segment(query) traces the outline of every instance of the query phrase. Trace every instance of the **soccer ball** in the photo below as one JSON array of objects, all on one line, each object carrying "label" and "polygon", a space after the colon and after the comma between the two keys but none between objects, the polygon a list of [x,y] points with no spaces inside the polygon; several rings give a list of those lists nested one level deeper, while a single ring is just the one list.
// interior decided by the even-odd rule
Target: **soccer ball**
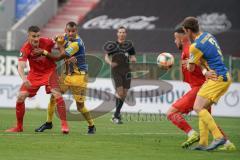
[{"label": "soccer ball", "polygon": [[157,58],[157,63],[160,68],[168,69],[172,67],[174,63],[174,58],[172,54],[166,52],[162,52],[164,53],[159,54]]}]

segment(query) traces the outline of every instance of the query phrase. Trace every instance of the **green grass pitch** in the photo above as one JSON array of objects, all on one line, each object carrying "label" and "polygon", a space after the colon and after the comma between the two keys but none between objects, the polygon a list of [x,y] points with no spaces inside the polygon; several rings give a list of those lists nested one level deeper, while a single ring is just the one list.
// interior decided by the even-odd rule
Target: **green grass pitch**
[{"label": "green grass pitch", "polygon": [[[97,128],[97,133],[94,135],[87,135],[87,122],[69,122],[70,132],[68,135],[61,135],[59,121],[55,116],[53,129],[43,133],[35,133],[34,129],[44,122],[46,117],[46,111],[40,110],[26,110],[24,132],[19,134],[9,133],[4,133],[5,129],[12,127],[15,122],[15,110],[11,109],[0,109],[0,160],[77,160],[75,159],[84,160],[156,160],[177,160],[175,159],[184,160],[240,160],[240,118],[216,118],[217,123],[219,123],[231,140],[237,146],[238,150],[233,152],[223,152],[215,151],[211,152],[193,151],[180,148],[180,144],[185,140],[186,136],[168,121],[164,118],[160,119],[147,119],[144,114],[140,118],[125,116],[123,125],[115,125],[110,122],[111,113],[94,120]],[[197,118],[193,117],[188,121],[197,129]]]}]

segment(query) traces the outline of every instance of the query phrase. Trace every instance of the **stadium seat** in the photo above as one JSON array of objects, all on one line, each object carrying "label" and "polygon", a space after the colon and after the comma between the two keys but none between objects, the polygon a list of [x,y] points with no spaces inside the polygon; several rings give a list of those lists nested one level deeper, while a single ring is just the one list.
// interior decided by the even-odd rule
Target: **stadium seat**
[{"label": "stadium seat", "polygon": [[78,23],[81,22],[86,14],[93,9],[98,4],[99,0],[70,0],[60,8],[59,9],[57,14],[54,18],[50,20],[48,24],[46,24],[44,28],[42,30],[42,36],[51,37],[55,36],[55,35],[63,33],[64,31],[65,24],[70,21],[73,21]]}]

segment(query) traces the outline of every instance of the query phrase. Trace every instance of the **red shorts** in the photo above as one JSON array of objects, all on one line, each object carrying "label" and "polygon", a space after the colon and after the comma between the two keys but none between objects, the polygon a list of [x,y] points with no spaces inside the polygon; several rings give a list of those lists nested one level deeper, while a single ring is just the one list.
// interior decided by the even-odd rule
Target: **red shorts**
[{"label": "red shorts", "polygon": [[[20,88],[20,92],[28,92],[29,93],[29,97],[34,97],[41,86],[32,86],[29,88],[27,88],[22,84]],[[52,90],[51,86],[47,85],[46,84],[45,89],[47,94],[51,93],[51,88]]]},{"label": "red shorts", "polygon": [[29,97],[31,97],[35,96],[37,92],[41,86],[45,86],[45,90],[47,94],[51,93],[51,90],[54,89],[58,89],[60,90],[59,84],[59,80],[58,75],[54,72],[55,73],[48,76],[50,77],[44,78],[46,79],[41,78],[41,81],[37,81],[33,80],[37,78],[29,76],[28,79],[32,85],[30,88],[27,88],[22,84],[20,88],[20,91],[28,92],[29,93]]},{"label": "red shorts", "polygon": [[194,103],[198,92],[201,87],[193,87],[193,88],[179,99],[175,102],[172,106],[180,112],[183,113],[187,114],[193,110]]}]

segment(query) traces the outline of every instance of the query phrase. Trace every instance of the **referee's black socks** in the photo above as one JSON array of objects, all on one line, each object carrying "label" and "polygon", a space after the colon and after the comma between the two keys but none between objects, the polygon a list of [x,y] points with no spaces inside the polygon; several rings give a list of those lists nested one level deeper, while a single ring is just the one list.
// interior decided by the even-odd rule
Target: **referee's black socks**
[{"label": "referee's black socks", "polygon": [[116,118],[120,118],[120,114],[122,106],[123,106],[124,100],[120,99],[122,98],[117,98],[116,96],[116,110],[114,114],[115,119]]}]

